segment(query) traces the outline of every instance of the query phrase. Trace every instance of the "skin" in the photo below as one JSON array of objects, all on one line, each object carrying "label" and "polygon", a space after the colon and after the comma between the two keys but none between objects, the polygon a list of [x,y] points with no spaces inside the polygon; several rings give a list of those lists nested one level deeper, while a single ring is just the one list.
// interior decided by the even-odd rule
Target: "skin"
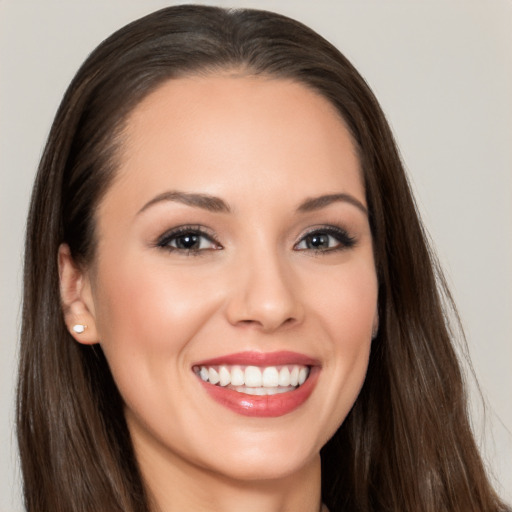
[{"label": "skin", "polygon": [[[227,74],[170,80],[142,101],[128,118],[118,175],[96,211],[97,252],[92,265],[83,272],[73,263],[64,244],[59,252],[61,287],[67,325],[78,342],[101,345],[126,406],[126,417],[142,472],[156,511],[318,511],[320,507],[320,450],[346,417],[364,381],[373,332],[377,326],[377,281],[361,171],[353,141],[340,116],[324,98],[292,81]],[[265,352],[291,350],[319,360],[321,371],[313,393],[298,409],[276,418],[257,418],[240,415],[209,398],[191,367],[199,361],[246,350]],[[214,242],[203,238],[201,251],[187,252],[158,246],[159,239],[173,227],[202,225]],[[169,190],[220,197],[231,211],[212,211],[173,200],[153,200]],[[324,248],[311,248],[306,235],[313,228],[324,229],[325,224],[340,227],[355,241],[352,247],[331,236]],[[334,193],[349,196],[309,211],[296,211],[308,199]],[[71,331],[76,322],[88,325],[82,335]]]}]

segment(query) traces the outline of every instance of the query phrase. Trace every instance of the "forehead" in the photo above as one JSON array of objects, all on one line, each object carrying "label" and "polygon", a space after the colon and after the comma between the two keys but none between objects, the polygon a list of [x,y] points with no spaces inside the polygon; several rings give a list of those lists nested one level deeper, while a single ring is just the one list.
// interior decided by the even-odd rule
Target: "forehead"
[{"label": "forehead", "polygon": [[356,147],[340,115],[331,103],[314,91],[295,81],[274,78],[224,74],[226,75],[193,76],[169,80],[144,99],[128,117],[123,137],[117,183],[128,192],[130,182],[140,201],[162,191],[157,187],[221,195],[231,194],[236,197],[236,186],[252,188],[256,194],[262,181],[274,187],[286,188],[292,195],[295,188],[317,188],[310,195],[351,186],[364,203],[364,190]]}]

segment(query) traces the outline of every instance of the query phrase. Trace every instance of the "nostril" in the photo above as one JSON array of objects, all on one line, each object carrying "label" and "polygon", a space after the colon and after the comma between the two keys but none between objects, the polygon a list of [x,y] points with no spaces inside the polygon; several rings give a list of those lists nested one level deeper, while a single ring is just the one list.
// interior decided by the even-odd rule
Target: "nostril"
[{"label": "nostril", "polygon": [[264,321],[249,319],[243,319],[238,321],[237,324],[240,326],[245,326],[249,327],[253,326],[261,329],[265,331],[270,331],[287,326],[291,326],[298,320],[292,317],[289,317],[282,321],[278,320],[274,322],[270,321],[271,320]]},{"label": "nostril", "polygon": [[261,322],[254,320],[241,320],[237,323],[245,325],[252,325],[254,324],[261,325]]}]

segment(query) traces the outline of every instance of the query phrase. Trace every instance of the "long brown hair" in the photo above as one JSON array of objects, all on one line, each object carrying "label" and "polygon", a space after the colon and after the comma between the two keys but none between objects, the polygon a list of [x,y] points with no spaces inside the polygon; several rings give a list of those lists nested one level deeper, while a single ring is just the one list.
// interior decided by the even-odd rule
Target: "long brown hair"
[{"label": "long brown hair", "polygon": [[356,70],[338,50],[303,24],[273,13],[251,10],[229,10],[200,6],[169,7],[127,25],[102,43],[83,64],[66,92],[53,124],[35,182],[27,228],[17,420],[26,507],[29,512],[96,512],[101,511],[148,512],[149,505],[125,421],[122,401],[100,348],[76,344],[65,327],[60,301],[57,256],[59,244],[68,243],[74,260],[86,266],[95,255],[94,211],[116,173],[116,154],[122,144],[123,122],[139,101],[166,80],[189,74],[204,74],[227,69],[294,80],[320,93],[338,109],[350,130],[358,149],[363,171],[378,270],[380,329],[373,343],[366,382],[350,414],[322,451],[322,496],[331,511],[495,512],[506,509],[490,487],[469,424],[464,386],[452,339],[458,328],[456,312],[440,270],[426,240],[390,128],[372,92]]}]

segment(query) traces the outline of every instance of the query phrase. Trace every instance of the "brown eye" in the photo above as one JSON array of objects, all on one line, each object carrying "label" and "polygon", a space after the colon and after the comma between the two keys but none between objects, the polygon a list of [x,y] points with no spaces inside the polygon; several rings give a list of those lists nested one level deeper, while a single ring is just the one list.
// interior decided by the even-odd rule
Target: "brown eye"
[{"label": "brown eye", "polygon": [[159,247],[172,251],[178,251],[188,253],[197,253],[201,251],[208,250],[221,249],[220,245],[214,240],[212,236],[199,229],[195,229],[188,227],[182,227],[164,234],[158,241],[156,245]]},{"label": "brown eye", "polygon": [[337,245],[338,241],[331,236],[327,234],[323,233],[316,233],[318,234],[308,235],[305,239],[305,244],[308,249],[326,249],[331,248]]},{"label": "brown eye", "polygon": [[315,230],[308,233],[303,237],[295,247],[296,250],[306,250],[322,252],[347,248],[354,246],[355,242],[354,238],[349,235],[345,230],[334,227],[327,227],[329,228]]},{"label": "brown eye", "polygon": [[183,234],[175,237],[173,241],[169,245],[176,247],[177,249],[190,250],[197,250],[201,248],[201,240],[202,242],[201,236],[191,233],[189,234]]}]

